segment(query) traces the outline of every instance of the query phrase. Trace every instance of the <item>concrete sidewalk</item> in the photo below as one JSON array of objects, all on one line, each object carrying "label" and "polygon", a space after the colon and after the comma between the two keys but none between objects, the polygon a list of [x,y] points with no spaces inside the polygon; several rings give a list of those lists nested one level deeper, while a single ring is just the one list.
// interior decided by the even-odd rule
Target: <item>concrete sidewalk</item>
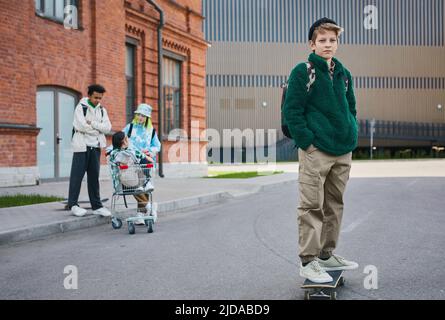
[{"label": "concrete sidewalk", "polygon": [[[161,223],[162,216],[167,213],[191,208],[205,204],[222,201],[229,198],[239,197],[271,189],[283,184],[296,184],[298,173],[298,163],[279,163],[274,166],[270,165],[215,165],[209,166],[209,172],[258,171],[269,171],[274,169],[285,173],[246,179],[173,178],[155,179],[154,201],[158,204],[158,211]],[[50,235],[109,223],[110,219],[91,215],[91,209],[87,216],[79,218],[72,215],[64,209],[65,204],[56,202],[25,206],[0,209],[0,245],[15,242],[39,239]],[[351,172],[351,178],[358,177],[405,177],[412,176],[423,177],[427,176],[438,177],[445,177],[445,160],[421,160],[381,161],[354,161]],[[63,182],[43,183],[37,186],[10,188],[0,188],[0,195],[13,194],[29,194],[52,195],[66,198],[68,191],[68,181]],[[110,180],[101,180],[101,197],[111,199],[103,204],[107,207],[111,205],[112,185]],[[81,188],[80,205],[85,208],[89,207],[86,182]],[[133,203],[132,197],[126,197]]]},{"label": "concrete sidewalk", "polygon": [[[350,177],[355,178],[402,177],[445,177],[445,159],[411,159],[407,160],[354,160],[351,169]],[[283,171],[287,173],[298,173],[298,162],[282,162],[276,164],[275,168],[271,165],[267,166],[263,165],[247,164],[217,165],[209,166],[209,172],[232,172],[265,170],[268,168],[274,170]]]},{"label": "concrete sidewalk", "polygon": [[[154,182],[155,188],[152,200],[158,204],[159,221],[162,221],[162,215],[173,212],[191,208],[210,203],[223,201],[224,199],[243,196],[266,190],[287,183],[296,183],[297,173],[284,173],[247,179],[221,179],[199,178],[156,178]],[[17,207],[4,208],[0,209],[0,245],[15,242],[39,239],[54,234],[110,223],[110,218],[105,218],[93,215],[89,204],[86,181],[82,186],[79,202],[80,207],[89,208],[86,217],[75,217],[68,211],[64,209],[65,204],[61,202],[56,202]],[[66,198],[68,193],[68,181],[61,182],[43,183],[37,186],[0,188],[0,195],[13,194],[29,194],[52,195]],[[112,188],[111,180],[100,180],[102,199],[109,198],[103,205],[109,208],[111,204]],[[135,202],[132,196],[126,197],[130,208],[135,208]],[[123,208],[123,200],[121,196],[120,202]]]}]

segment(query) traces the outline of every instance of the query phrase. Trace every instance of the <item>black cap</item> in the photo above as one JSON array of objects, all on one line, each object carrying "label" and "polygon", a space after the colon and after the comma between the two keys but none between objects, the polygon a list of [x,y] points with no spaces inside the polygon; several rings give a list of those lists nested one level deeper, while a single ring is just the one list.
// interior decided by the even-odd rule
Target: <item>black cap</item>
[{"label": "black cap", "polygon": [[307,40],[311,40],[314,32],[316,28],[323,24],[327,23],[331,23],[332,24],[337,25],[337,23],[331,19],[325,17],[318,20],[313,23],[309,30],[308,38],[310,38]]}]

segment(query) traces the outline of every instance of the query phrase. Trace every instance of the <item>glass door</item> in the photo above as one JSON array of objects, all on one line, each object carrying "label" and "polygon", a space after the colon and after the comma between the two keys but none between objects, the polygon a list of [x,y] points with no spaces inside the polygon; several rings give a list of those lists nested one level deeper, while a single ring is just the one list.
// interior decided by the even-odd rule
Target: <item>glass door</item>
[{"label": "glass door", "polygon": [[56,88],[40,88],[37,93],[37,125],[41,130],[37,138],[37,161],[41,179],[53,179],[69,177],[72,159],[72,151],[71,142],[74,111],[77,101],[76,95],[65,90]]},{"label": "glass door", "polygon": [[74,111],[76,104],[76,97],[59,91],[58,96],[58,107],[57,109],[58,117],[56,139],[56,144],[57,154],[56,163],[58,166],[58,173],[57,177],[69,177],[71,168],[72,156],[73,153],[71,144],[73,123]]},{"label": "glass door", "polygon": [[36,100],[37,108],[37,127],[41,128],[41,129],[37,137],[37,161],[41,180],[42,179],[46,179],[55,178],[55,155],[54,132],[54,91],[38,91]]}]

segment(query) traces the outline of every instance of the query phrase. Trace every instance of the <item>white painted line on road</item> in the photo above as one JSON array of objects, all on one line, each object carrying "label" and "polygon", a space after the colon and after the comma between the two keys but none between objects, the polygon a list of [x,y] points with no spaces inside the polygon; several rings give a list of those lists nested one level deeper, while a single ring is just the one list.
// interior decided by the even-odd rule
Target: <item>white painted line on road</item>
[{"label": "white painted line on road", "polygon": [[341,230],[341,233],[347,233],[352,231],[358,226],[366,220],[370,215],[374,213],[374,211],[372,210],[370,211],[369,211],[358,219],[350,224],[348,226]]},{"label": "white painted line on road", "polygon": [[406,185],[408,186],[406,187],[409,187],[415,184],[418,180],[419,179],[415,179]]}]

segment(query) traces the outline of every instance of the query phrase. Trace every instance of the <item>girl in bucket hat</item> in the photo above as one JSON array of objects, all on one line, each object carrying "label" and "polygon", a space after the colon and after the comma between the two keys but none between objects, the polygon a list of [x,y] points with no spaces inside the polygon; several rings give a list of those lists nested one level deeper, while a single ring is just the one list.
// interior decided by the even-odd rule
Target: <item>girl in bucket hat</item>
[{"label": "girl in bucket hat", "polygon": [[[122,131],[128,136],[131,147],[141,152],[146,154],[153,159],[156,164],[156,155],[161,149],[161,144],[155,129],[152,124],[151,116],[152,114],[152,107],[148,104],[143,103],[138,105],[137,109],[134,113],[134,117],[131,123],[127,124]],[[143,213],[152,211],[155,221],[157,216],[155,208],[151,211],[148,193],[134,196],[138,202],[138,207],[139,215],[142,215]],[[144,224],[144,219],[134,221],[137,224]]]},{"label": "girl in bucket hat", "polygon": [[150,105],[142,103],[138,107],[134,113],[135,115],[133,121],[127,125],[123,130],[130,139],[130,143],[133,147],[138,149],[142,152],[147,153],[151,153],[152,158],[160,151],[161,145],[155,130],[152,124],[151,116],[152,112],[152,108]]}]

